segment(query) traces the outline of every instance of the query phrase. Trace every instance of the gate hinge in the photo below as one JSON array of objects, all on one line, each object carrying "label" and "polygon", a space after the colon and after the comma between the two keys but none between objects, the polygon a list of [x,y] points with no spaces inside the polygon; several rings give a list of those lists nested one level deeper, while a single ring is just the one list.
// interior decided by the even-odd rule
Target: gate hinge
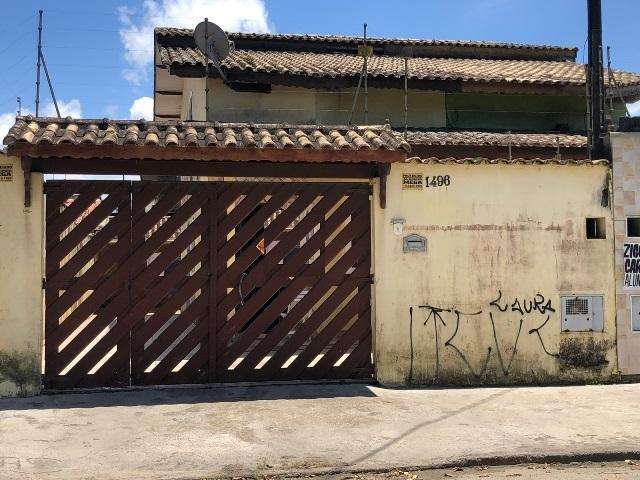
[{"label": "gate hinge", "polygon": [[45,289],[46,287],[46,277],[42,277],[42,289]]},{"label": "gate hinge", "polygon": [[369,284],[373,285],[375,280],[375,278],[373,274],[370,274],[369,277]]}]

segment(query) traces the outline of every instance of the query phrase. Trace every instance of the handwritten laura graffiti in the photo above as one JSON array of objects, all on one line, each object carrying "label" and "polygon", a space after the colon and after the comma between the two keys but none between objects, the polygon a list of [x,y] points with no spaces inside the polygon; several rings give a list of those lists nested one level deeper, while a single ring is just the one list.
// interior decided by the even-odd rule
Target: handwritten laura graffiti
[{"label": "handwritten laura graffiti", "polygon": [[513,312],[518,312],[522,315],[528,314],[536,311],[544,315],[547,312],[555,312],[550,299],[545,299],[544,295],[538,293],[531,299],[525,298],[521,299],[517,297],[510,304],[508,301],[502,300],[502,293],[499,289],[497,298],[489,303],[489,307],[496,307],[501,312],[505,312],[509,310]]},{"label": "handwritten laura graffiti", "polygon": [[[540,332],[545,328],[555,310],[550,299],[539,293],[532,298],[518,297],[511,299],[503,298],[503,292],[499,291],[495,298],[489,301],[486,309],[472,312],[464,312],[455,308],[443,308],[425,304],[417,307],[424,315],[423,327],[433,328],[434,334],[435,366],[435,376],[434,380],[438,381],[441,373],[441,346],[451,350],[458,356],[472,376],[477,380],[483,377],[494,352],[500,369],[504,376],[508,376],[517,353],[523,327],[526,321],[536,321],[541,315],[543,319],[535,323],[535,327],[528,330],[528,335],[535,335],[544,353],[550,356],[557,357],[556,353],[551,353],[547,348]],[[456,343],[462,321],[467,317],[471,317],[478,322],[487,322],[491,325],[492,344],[487,346],[483,359],[478,366],[474,367],[469,359],[469,354]],[[413,382],[414,360],[413,331],[414,307],[409,307],[411,360],[409,375],[409,382]],[[510,321],[501,321],[497,328],[495,315],[507,313]],[[509,337],[513,339],[509,347],[505,348],[499,338]],[[450,330],[445,341],[441,342],[441,328]],[[517,320],[516,326],[511,326],[513,320]],[[514,331],[504,331],[511,327]],[[502,330],[499,335],[498,330]]]}]

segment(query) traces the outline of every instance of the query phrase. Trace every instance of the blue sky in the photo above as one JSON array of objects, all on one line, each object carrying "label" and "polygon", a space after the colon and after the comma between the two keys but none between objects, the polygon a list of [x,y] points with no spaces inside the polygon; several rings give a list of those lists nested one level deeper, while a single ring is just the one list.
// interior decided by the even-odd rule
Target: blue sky
[{"label": "blue sky", "polygon": [[[139,118],[149,115],[153,90],[152,61],[152,29],[154,25],[192,26],[205,15],[230,30],[359,35],[364,21],[368,23],[370,36],[485,40],[577,46],[581,49],[577,57],[582,60],[586,37],[586,0],[371,0],[365,1],[323,0],[322,9],[300,0],[103,0],[99,2],[41,0],[3,1],[3,13],[0,20],[0,139],[16,111],[16,96],[22,97],[24,111],[34,113],[37,9],[44,9],[44,52],[63,113],[88,118]],[[604,42],[612,47],[615,68],[640,72],[640,56],[635,45],[637,20],[640,16],[640,0],[603,0]],[[42,112],[54,115],[46,82],[42,82]],[[640,114],[640,103],[634,106]]]}]

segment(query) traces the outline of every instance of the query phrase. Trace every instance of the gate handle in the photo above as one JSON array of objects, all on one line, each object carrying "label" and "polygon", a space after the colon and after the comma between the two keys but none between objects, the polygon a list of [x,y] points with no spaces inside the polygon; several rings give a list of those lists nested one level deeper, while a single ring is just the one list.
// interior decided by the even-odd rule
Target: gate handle
[{"label": "gate handle", "polygon": [[240,296],[240,302],[241,306],[244,306],[244,300],[242,290],[242,285],[243,279],[247,276],[247,272],[243,272],[240,277],[239,283],[238,286],[239,298]]}]

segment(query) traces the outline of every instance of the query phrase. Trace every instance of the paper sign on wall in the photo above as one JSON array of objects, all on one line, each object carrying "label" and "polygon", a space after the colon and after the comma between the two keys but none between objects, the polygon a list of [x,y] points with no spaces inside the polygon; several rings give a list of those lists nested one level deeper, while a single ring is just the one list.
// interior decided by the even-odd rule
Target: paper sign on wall
[{"label": "paper sign on wall", "polygon": [[12,181],[13,179],[13,165],[11,164],[0,164],[0,182],[5,181]]},{"label": "paper sign on wall", "polygon": [[423,189],[424,186],[422,174],[404,173],[402,176],[402,190],[409,189]]},{"label": "paper sign on wall", "polygon": [[624,261],[624,283],[623,285],[624,289],[640,289],[640,243],[624,243],[623,253]]}]

